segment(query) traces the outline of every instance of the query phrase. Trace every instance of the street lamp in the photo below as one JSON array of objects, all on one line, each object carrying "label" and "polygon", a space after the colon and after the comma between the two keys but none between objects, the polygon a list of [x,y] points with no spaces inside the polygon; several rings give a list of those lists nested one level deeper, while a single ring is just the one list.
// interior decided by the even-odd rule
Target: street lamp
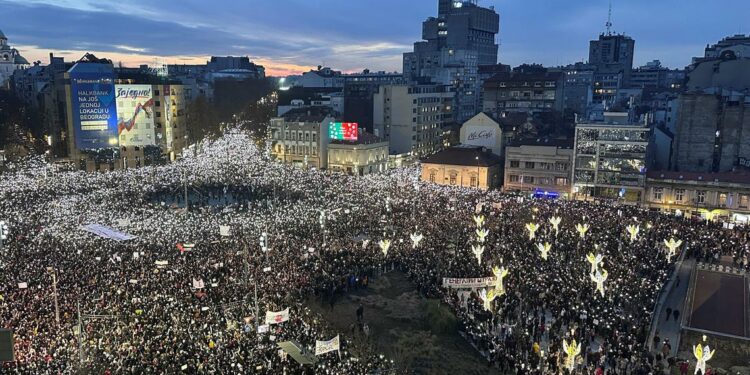
[{"label": "street lamp", "polygon": [[9,235],[9,230],[7,225],[5,221],[0,221],[0,251],[2,251],[4,242],[7,238],[8,233]]},{"label": "street lamp", "polygon": [[55,307],[55,316],[56,322],[59,329],[60,319],[59,306],[58,301],[57,284],[56,271],[51,267],[47,267],[46,269],[49,274],[51,275],[53,282],[54,303]]}]

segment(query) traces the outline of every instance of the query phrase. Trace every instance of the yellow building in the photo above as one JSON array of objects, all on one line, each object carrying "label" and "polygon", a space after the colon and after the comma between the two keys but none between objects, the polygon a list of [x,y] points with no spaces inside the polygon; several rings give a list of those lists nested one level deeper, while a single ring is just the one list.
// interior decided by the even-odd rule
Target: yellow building
[{"label": "yellow building", "polygon": [[485,190],[500,186],[502,158],[490,152],[485,148],[476,146],[460,145],[434,154],[422,160],[421,169],[421,180],[443,185],[479,188]]},{"label": "yellow building", "polygon": [[360,129],[357,141],[331,140],[328,146],[328,169],[334,171],[339,171],[355,175],[364,175],[383,172],[387,170],[389,157],[388,142],[377,137]]},{"label": "yellow building", "polygon": [[694,172],[683,172],[651,171],[647,174],[646,186],[647,185],[645,202],[650,209],[687,217],[700,217],[711,220],[720,220],[746,223],[750,222],[750,174],[741,172],[702,173]]},{"label": "yellow building", "polygon": [[271,119],[269,127],[272,145],[271,152],[274,157],[284,163],[291,164],[298,167],[323,169],[327,169],[328,157],[328,127],[330,123],[336,121],[328,107],[308,107],[290,110],[281,117]]}]

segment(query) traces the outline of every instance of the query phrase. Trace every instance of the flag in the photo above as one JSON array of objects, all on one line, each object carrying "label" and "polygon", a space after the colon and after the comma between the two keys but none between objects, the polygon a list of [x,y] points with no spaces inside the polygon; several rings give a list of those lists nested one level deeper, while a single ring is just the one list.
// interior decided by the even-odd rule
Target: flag
[{"label": "flag", "polygon": [[183,253],[186,251],[190,251],[193,249],[194,245],[195,244],[189,243],[177,243],[176,248],[181,252],[179,253]]},{"label": "flag", "polygon": [[278,324],[289,320],[289,308],[285,308],[287,309],[277,312],[267,311],[266,314],[266,324],[270,325],[273,324]]},{"label": "flag", "polygon": [[318,356],[329,352],[336,351],[340,350],[340,342],[339,335],[338,335],[330,340],[324,341],[320,341],[316,340],[315,355]]},{"label": "flag", "polygon": [[198,289],[203,289],[205,286],[205,284],[203,280],[201,279],[197,279],[193,278],[192,280],[192,284],[193,288]]}]

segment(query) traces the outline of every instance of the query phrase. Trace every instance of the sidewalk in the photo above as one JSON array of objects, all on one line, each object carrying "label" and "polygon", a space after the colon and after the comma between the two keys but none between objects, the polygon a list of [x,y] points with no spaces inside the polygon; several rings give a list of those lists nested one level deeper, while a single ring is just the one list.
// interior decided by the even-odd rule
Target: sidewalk
[{"label": "sidewalk", "polygon": [[[681,322],[684,315],[689,313],[685,310],[689,307],[685,306],[684,307],[690,281],[691,272],[695,264],[695,259],[685,259],[676,273],[680,280],[679,284],[676,284],[670,291],[660,312],[655,318],[657,322],[657,329],[659,333],[660,341],[658,348],[652,348],[653,352],[661,352],[661,345],[665,339],[669,339],[672,349],[669,356],[676,356],[679,349],[680,340]],[[673,315],[666,319],[666,309],[670,307],[672,311],[679,310],[679,319],[675,320]]]}]

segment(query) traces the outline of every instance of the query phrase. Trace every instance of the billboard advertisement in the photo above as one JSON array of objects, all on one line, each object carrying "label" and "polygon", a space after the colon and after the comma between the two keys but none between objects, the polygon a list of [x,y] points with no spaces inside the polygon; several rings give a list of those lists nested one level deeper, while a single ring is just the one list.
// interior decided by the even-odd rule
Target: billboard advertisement
[{"label": "billboard advertisement", "polygon": [[462,140],[462,143],[470,145],[485,147],[493,150],[497,144],[497,137],[496,130],[488,126],[478,126],[466,125],[465,140]]},{"label": "billboard advertisement", "polygon": [[154,99],[151,85],[124,84],[115,86],[115,93],[117,113],[117,127],[119,142],[119,146],[144,146],[156,144],[155,134],[154,113]]},{"label": "billboard advertisement", "polygon": [[329,124],[329,138],[332,140],[337,140],[356,141],[358,138],[358,123],[349,123],[333,122]]},{"label": "billboard advertisement", "polygon": [[77,64],[70,72],[71,101],[73,126],[76,148],[83,150],[117,147],[118,143],[117,134],[117,121],[115,97],[114,74],[111,68],[107,69],[89,66],[102,64]]}]

